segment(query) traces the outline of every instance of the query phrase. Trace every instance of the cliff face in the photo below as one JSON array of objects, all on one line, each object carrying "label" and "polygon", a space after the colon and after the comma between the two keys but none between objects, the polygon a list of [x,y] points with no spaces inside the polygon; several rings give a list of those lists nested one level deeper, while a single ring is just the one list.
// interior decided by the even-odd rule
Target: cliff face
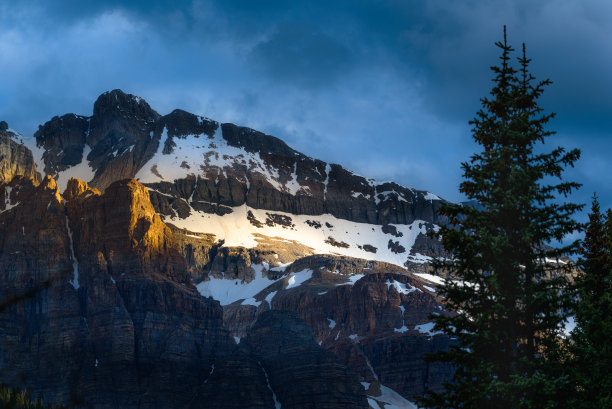
[{"label": "cliff face", "polygon": [[[254,296],[252,301],[239,301],[224,307],[224,320],[233,335],[240,337],[250,336],[259,317],[270,309],[294,312],[312,328],[312,333],[319,345],[331,352],[344,364],[357,374],[361,382],[366,382],[368,395],[373,399],[380,397],[380,387],[389,387],[408,398],[422,394],[426,388],[440,389],[442,384],[450,379],[453,371],[449,365],[424,362],[424,356],[437,350],[448,348],[452,341],[448,337],[431,331],[430,314],[448,314],[435,292],[435,285],[418,279],[399,267],[387,264],[355,259],[325,256],[312,256],[297,261],[287,268],[279,277],[283,277]],[[269,271],[270,278],[275,278],[274,271]],[[291,284],[302,281],[300,285]]]},{"label": "cliff face", "polygon": [[291,409],[352,409],[369,407],[364,390],[356,374],[341,363],[335,355],[316,344],[311,328],[294,314],[284,311],[268,311],[259,316],[247,336],[227,359],[215,368],[207,384],[202,386],[196,403],[192,404],[192,408],[214,407],[222,409],[231,408],[266,408],[279,407]]},{"label": "cliff face", "polygon": [[103,194],[76,180],[71,181],[63,198],[52,178],[48,177],[37,188],[29,179],[12,184],[15,207],[0,214],[0,268],[3,308],[0,312],[0,375],[7,384],[23,387],[51,402],[91,405],[97,408],[163,408],[186,404],[193,396],[193,391],[207,375],[217,355],[225,353],[233,343],[222,325],[222,309],[217,302],[201,297],[192,285],[184,260],[178,252],[170,230],[155,213],[145,188],[134,180],[120,181],[109,186]]},{"label": "cliff face", "polygon": [[[274,408],[279,402],[286,408],[368,408],[366,395],[352,364],[315,343],[315,335],[320,333],[289,312],[272,311],[251,315],[241,343],[236,347],[224,325],[222,308],[218,302],[198,295],[171,229],[162,222],[152,206],[147,189],[133,179],[113,183],[102,193],[79,180],[72,178],[62,196],[53,178],[47,175],[37,187],[31,179],[17,178],[2,188],[12,190],[10,208],[0,214],[0,276],[2,292],[0,315],[0,377],[5,383],[27,389],[49,402],[70,404],[76,407],[113,408],[160,408],[189,406],[193,408]],[[236,271],[235,276],[255,280],[248,253],[224,248],[225,255],[215,260],[243,259],[249,274]],[[305,315],[301,307],[287,305],[285,309],[294,309]],[[309,315],[310,321],[319,328],[322,324]]]},{"label": "cliff face", "polygon": [[7,122],[1,121],[0,124],[0,184],[9,184],[15,177],[20,176],[33,180],[35,184],[40,181],[40,175],[36,170],[32,152],[22,144],[16,141],[20,136],[9,129]]}]

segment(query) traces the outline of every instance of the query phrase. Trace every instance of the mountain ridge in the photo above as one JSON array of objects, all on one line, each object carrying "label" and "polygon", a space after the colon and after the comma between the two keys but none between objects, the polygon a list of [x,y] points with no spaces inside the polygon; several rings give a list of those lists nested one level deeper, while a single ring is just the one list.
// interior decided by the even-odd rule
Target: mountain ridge
[{"label": "mountain ridge", "polygon": [[[165,221],[198,233],[215,233],[218,241],[233,242],[222,217],[238,211],[243,236],[251,239],[245,242],[236,239],[233,244],[253,247],[258,234],[274,234],[287,240],[294,240],[287,229],[262,232],[249,226],[279,225],[284,220],[288,228],[293,215],[322,216],[317,219],[305,218],[296,229],[305,237],[321,236],[308,245],[318,253],[322,252],[388,261],[401,265],[408,263],[421,263],[440,251],[440,244],[424,234],[447,219],[436,212],[444,201],[434,194],[401,186],[393,182],[376,183],[334,164],[329,164],[297,152],[278,138],[229,123],[224,124],[180,110],[175,110],[166,115],[157,114],[143,99],[114,89],[97,97],[92,117],[69,114],[54,118],[42,125],[27,144],[33,151],[38,170],[53,175],[62,191],[70,177],[77,177],[102,190],[113,181],[133,177],[148,186],[156,210]],[[369,241],[351,239],[335,228],[323,233],[327,225],[344,224],[343,220],[375,227],[376,235]],[[415,225],[419,231],[414,237],[398,230],[398,225]],[[433,252],[411,251],[417,239],[428,244],[419,249],[436,248]],[[213,231],[208,231],[202,226],[211,220],[219,226]],[[259,210],[275,212],[271,216],[264,212],[257,217],[251,215]]]},{"label": "mountain ridge", "polygon": [[[7,296],[26,294],[7,310],[0,310],[0,321],[16,323],[0,329],[0,348],[18,360],[0,361],[0,380],[32,389],[51,402],[93,405],[97,409],[133,407],[153,408],[179,401],[193,408],[205,408],[217,393],[228,398],[215,401],[218,408],[240,407],[244,402],[267,409],[280,398],[283,408],[313,403],[314,407],[362,407],[366,400],[373,409],[387,404],[412,409],[408,399],[449,379],[452,368],[423,362],[423,355],[452,342],[445,336],[430,332],[429,314],[447,314],[434,290],[439,277],[429,275],[428,258],[441,248],[425,234],[441,222],[435,210],[442,202],[437,196],[388,183],[378,185],[341,167],[306,157],[272,136],[231,124],[223,124],[178,110],[162,117],[140,98],[113,91],[98,97],[92,118],[68,114],[43,124],[33,138],[24,138],[1,123],[0,151],[22,152],[0,158],[7,177],[0,184],[0,230],[8,238],[0,242],[0,276]],[[65,361],[51,362],[38,381],[20,379],[21,374],[34,374],[29,354],[44,362],[67,353]],[[304,394],[292,403],[291,396],[316,387],[311,372],[321,372],[320,382],[332,389],[315,399]],[[240,389],[224,377],[233,371],[253,381],[252,387]],[[97,376],[124,370],[121,387]],[[294,340],[300,345],[285,344],[277,355],[273,346],[276,339]],[[42,342],[43,355],[32,354],[35,342]],[[167,378],[162,363],[168,364],[176,381]],[[71,339],[63,351],[54,339]],[[284,370],[287,359],[295,364],[295,372]],[[16,336],[25,341],[19,348],[14,342]],[[311,334],[294,338],[291,331]],[[84,369],[83,381],[74,381]],[[284,382],[293,376],[294,384]]]}]

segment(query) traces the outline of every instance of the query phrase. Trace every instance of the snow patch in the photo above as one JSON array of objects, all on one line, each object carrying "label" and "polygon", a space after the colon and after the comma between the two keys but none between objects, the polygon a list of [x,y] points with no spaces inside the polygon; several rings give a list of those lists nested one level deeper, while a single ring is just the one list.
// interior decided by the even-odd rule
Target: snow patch
[{"label": "snow patch", "polygon": [[67,186],[69,180],[73,177],[80,179],[88,183],[92,181],[95,175],[95,171],[91,167],[87,159],[87,157],[91,151],[91,147],[89,145],[85,145],[83,151],[81,163],[60,172],[55,179],[60,192],[64,192]]},{"label": "snow patch", "polygon": [[405,307],[400,305],[399,307],[401,311],[402,317],[402,326],[399,328],[394,328],[394,332],[403,333],[407,331],[408,331],[408,329],[405,324],[404,314],[405,312]]},{"label": "snow patch", "polygon": [[445,279],[441,277],[430,274],[424,273],[415,273],[415,275],[423,279],[439,285],[443,285],[445,281]]},{"label": "snow patch", "polygon": [[335,320],[331,319],[332,318],[327,318],[327,319],[329,322],[329,328],[331,329],[335,328],[336,324]]},{"label": "snow patch", "polygon": [[364,274],[354,274],[348,277],[348,282],[336,284],[336,286],[350,285],[354,285],[358,280],[365,276]]},{"label": "snow patch", "polygon": [[288,280],[286,289],[294,288],[299,286],[312,277],[313,271],[310,269],[306,269],[298,272],[292,273]]},{"label": "snow patch", "polygon": [[387,282],[386,282],[388,290],[392,287],[395,288],[395,289],[398,293],[407,295],[408,294],[415,291],[422,291],[419,289],[398,281],[394,280],[393,281],[387,280]]},{"label": "snow patch", "polygon": [[12,191],[12,187],[9,186],[5,186],[5,210],[1,211],[0,212],[1,213],[8,211],[13,208],[18,206],[21,202],[14,203],[16,204],[11,204],[10,195]]},{"label": "snow patch", "polygon": [[[374,396],[368,396],[368,401],[371,407],[375,409],[379,409],[383,407],[379,405],[381,402],[384,406],[384,409],[418,409],[418,407],[413,403],[407,400],[398,393],[392,389],[381,384],[380,387],[381,395],[376,397]],[[375,406],[371,403],[374,403],[378,406]]]},{"label": "snow patch", "polygon": [[268,304],[271,308],[271,304],[272,300],[277,293],[277,291],[274,291],[270,293],[265,297],[265,301],[269,303]]},{"label": "snow patch", "polygon": [[[257,246],[262,236],[303,244],[309,248],[316,254],[332,254],[357,258],[387,262],[401,266],[409,259],[409,253],[419,233],[425,233],[427,229],[424,222],[417,220],[409,225],[394,225],[402,235],[399,241],[406,249],[406,253],[395,253],[388,248],[389,236],[382,231],[382,226],[339,219],[329,214],[317,215],[296,215],[289,213],[252,208],[244,204],[231,208],[232,212],[223,216],[197,211],[191,207],[189,217],[182,219],[176,215],[163,217],[164,221],[193,232],[214,234],[218,240],[224,240],[224,246],[253,248]],[[265,223],[260,227],[253,226],[248,217],[249,211],[258,220],[263,222],[269,217],[268,213],[289,217],[294,226],[290,228],[276,224],[270,225]],[[367,244],[377,248],[376,253],[367,252],[362,248]],[[336,243],[345,242],[349,247],[338,247],[331,244],[330,236]],[[429,259],[414,259],[413,262],[424,263]]]},{"label": "snow patch", "polygon": [[409,202],[401,193],[395,190],[389,190],[387,191],[377,192],[375,196],[375,201],[377,205],[382,202],[389,200],[390,197],[394,197],[393,198],[397,197],[397,200],[403,202]]},{"label": "snow patch", "polygon": [[[202,296],[209,297],[219,301],[222,306],[228,305],[240,300],[243,300],[240,305],[252,305],[258,308],[262,301],[258,301],[253,297],[273,284],[288,277],[286,275],[274,281],[264,276],[264,265],[252,265],[255,271],[255,277],[252,281],[248,282],[238,279],[228,279],[211,277],[209,280],[200,282],[196,287],[198,291]],[[299,286],[312,277],[313,271],[309,269],[289,274],[286,289],[294,288]],[[277,292],[275,291],[267,295],[265,299],[269,304]]]},{"label": "snow patch", "polygon": [[215,367],[214,362],[211,366],[211,367],[208,377],[204,382],[205,383],[207,383],[214,371]]},{"label": "snow patch", "polygon": [[428,323],[417,325],[414,328],[420,333],[429,335],[430,337],[438,334],[442,334],[442,332],[437,331],[433,331],[433,329],[435,325],[433,322],[428,322]]},{"label": "snow patch", "polygon": [[427,200],[431,201],[432,200],[442,200],[440,197],[430,192],[426,192],[425,196],[424,194],[424,199]]},{"label": "snow patch", "polygon": [[324,201],[326,200],[327,188],[328,190],[329,177],[331,170],[331,166],[330,164],[326,164],[325,172],[326,174],[326,178],[324,182]]},{"label": "snow patch", "polygon": [[416,254],[409,254],[408,257],[408,261],[415,263],[427,263],[433,261],[433,258],[419,253],[414,253]]},{"label": "snow patch", "polygon": [[256,299],[251,297],[242,301],[241,305],[251,305],[257,307],[261,304],[261,302],[254,300]]},{"label": "snow patch", "polygon": [[43,156],[45,149],[41,147],[37,146],[36,139],[34,136],[30,137],[23,138],[23,144],[32,151],[34,161],[36,170],[43,175],[45,174],[44,169],[44,165]]},{"label": "snow patch", "polygon": [[70,284],[73,286],[75,290],[79,290],[79,268],[78,261],[75,255],[73,242],[73,238],[69,223],[68,217],[65,218],[67,231],[69,239],[71,255],[71,259],[73,262],[73,280],[70,280]]},{"label": "snow patch", "polygon": [[281,405],[277,398],[277,397],[274,391],[271,386],[268,375],[261,363],[259,363],[259,364],[261,368],[264,373],[266,380],[268,389],[269,389],[272,394],[273,400],[275,405],[275,409],[281,409]]},{"label": "snow patch", "polygon": [[143,167],[136,175],[136,179],[143,183],[157,183],[163,181],[171,182],[175,180],[184,178],[190,174],[202,177],[206,177],[204,170],[213,171],[217,167],[217,174],[227,176],[227,169],[235,170],[241,168],[245,170],[244,179],[245,184],[249,184],[247,173],[262,175],[276,190],[294,195],[300,191],[302,195],[308,191],[298,183],[296,174],[297,162],[289,180],[283,181],[277,169],[266,163],[258,152],[248,152],[241,148],[229,145],[222,135],[222,128],[220,122],[212,138],[205,134],[194,134],[171,138],[176,145],[170,154],[163,154],[163,148],[168,137],[166,127],[163,131],[157,153]]},{"label": "snow patch", "polygon": [[222,306],[228,305],[244,298],[243,305],[250,305],[259,306],[261,302],[255,301],[254,296],[278,280],[271,280],[264,276],[263,269],[264,267],[260,265],[252,265],[255,270],[255,279],[249,282],[244,281],[237,279],[228,279],[211,277],[209,280],[200,282],[196,287],[200,294],[206,297],[210,297],[219,301]]},{"label": "snow patch", "polygon": [[367,397],[368,403],[370,407],[370,408],[375,409],[381,409],[377,401],[369,397]]}]

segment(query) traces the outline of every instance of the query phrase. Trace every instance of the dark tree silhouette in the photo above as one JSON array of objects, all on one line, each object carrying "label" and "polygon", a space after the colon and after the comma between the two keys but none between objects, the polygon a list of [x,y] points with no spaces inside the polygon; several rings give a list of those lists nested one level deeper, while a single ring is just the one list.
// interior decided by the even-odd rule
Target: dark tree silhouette
[{"label": "dark tree silhouette", "polygon": [[558,202],[559,197],[565,197],[580,185],[562,180],[562,172],[579,158],[581,152],[558,147],[545,153],[542,144],[552,133],[544,128],[554,114],[544,114],[537,101],[550,80],[537,82],[530,73],[524,47],[516,70],[511,63],[512,48],[508,45],[504,27],[504,40],[495,44],[501,50],[500,65],[491,67],[495,77],[490,96],[481,100],[482,108],[471,122],[473,138],[482,149],[462,165],[464,179],[459,190],[481,206],[444,205],[441,212],[450,218],[450,225],[440,229],[439,235],[445,248],[454,255],[452,260],[436,260],[434,267],[448,272],[451,278],[439,290],[449,310],[456,311],[456,316],[433,316],[437,329],[457,340],[449,351],[441,351],[429,359],[453,363],[457,370],[443,393],[429,392],[419,403],[429,408],[485,408],[506,409],[559,407],[558,402],[564,401],[569,379],[560,361],[562,329],[570,299],[566,275],[558,272],[569,267],[556,262],[560,256],[577,252],[577,243],[554,249],[546,245],[552,241],[559,241],[581,226],[570,217],[583,206]]}]

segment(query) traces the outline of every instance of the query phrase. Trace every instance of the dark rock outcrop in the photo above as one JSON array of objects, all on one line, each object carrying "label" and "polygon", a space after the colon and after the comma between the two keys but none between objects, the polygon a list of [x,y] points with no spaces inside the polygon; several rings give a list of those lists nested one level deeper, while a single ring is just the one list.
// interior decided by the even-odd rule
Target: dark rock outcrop
[{"label": "dark rock outcrop", "polygon": [[[162,131],[158,122],[160,115],[156,112],[142,99],[133,95],[123,93],[120,89],[102,94],[94,104],[93,116],[87,117],[70,114],[54,118],[40,127],[35,134],[37,145],[46,149],[43,155],[45,173],[55,176],[61,171],[84,160],[95,170],[95,176],[91,183],[96,188],[104,189],[115,181],[133,177],[136,173],[155,153],[159,145]],[[88,156],[84,157],[86,146],[90,149]]]},{"label": "dark rock outcrop", "polygon": [[275,409],[275,403],[273,394],[261,362],[252,354],[249,348],[242,344],[234,349],[233,353],[212,367],[210,376],[200,387],[196,396],[190,404],[189,409]]},{"label": "dark rock outcrop", "polygon": [[340,362],[335,355],[322,348],[316,343],[311,330],[297,315],[284,311],[269,311],[261,314],[244,341],[260,361],[265,369],[272,389],[283,407],[290,409],[318,409],[367,408],[368,404],[363,389],[354,373]]},{"label": "dark rock outcrop", "polygon": [[439,240],[440,239],[429,237],[421,233],[419,233],[411,250],[411,254],[422,254],[422,255],[434,258],[440,257],[445,258],[452,258],[450,252],[446,251]]},{"label": "dark rock outcrop", "polygon": [[72,166],[78,165],[84,159],[83,155],[88,133],[90,126],[90,119],[83,116],[72,114],[67,114],[60,117],[55,117],[40,127],[35,136],[37,140],[37,144],[44,149],[43,158],[45,165],[44,169],[45,173],[55,176],[60,172],[65,170]]},{"label": "dark rock outcrop", "polygon": [[[316,343],[311,330],[296,314],[285,311],[268,311],[261,314],[245,339],[241,340],[240,345],[231,357],[221,365],[217,376],[213,373],[209,384],[202,388],[202,400],[215,402],[214,408],[236,408],[240,407],[275,408],[273,402],[278,402],[282,408],[293,409],[338,409],[369,408],[365,392],[358,380],[358,376],[340,362],[334,354],[322,348]],[[237,380],[248,379],[247,384],[226,381],[231,372],[239,375]],[[236,397],[238,402],[242,402],[243,406],[238,406],[232,401],[231,397]],[[253,393],[251,397],[245,397],[245,392]],[[191,408],[209,407],[195,405]]]}]

